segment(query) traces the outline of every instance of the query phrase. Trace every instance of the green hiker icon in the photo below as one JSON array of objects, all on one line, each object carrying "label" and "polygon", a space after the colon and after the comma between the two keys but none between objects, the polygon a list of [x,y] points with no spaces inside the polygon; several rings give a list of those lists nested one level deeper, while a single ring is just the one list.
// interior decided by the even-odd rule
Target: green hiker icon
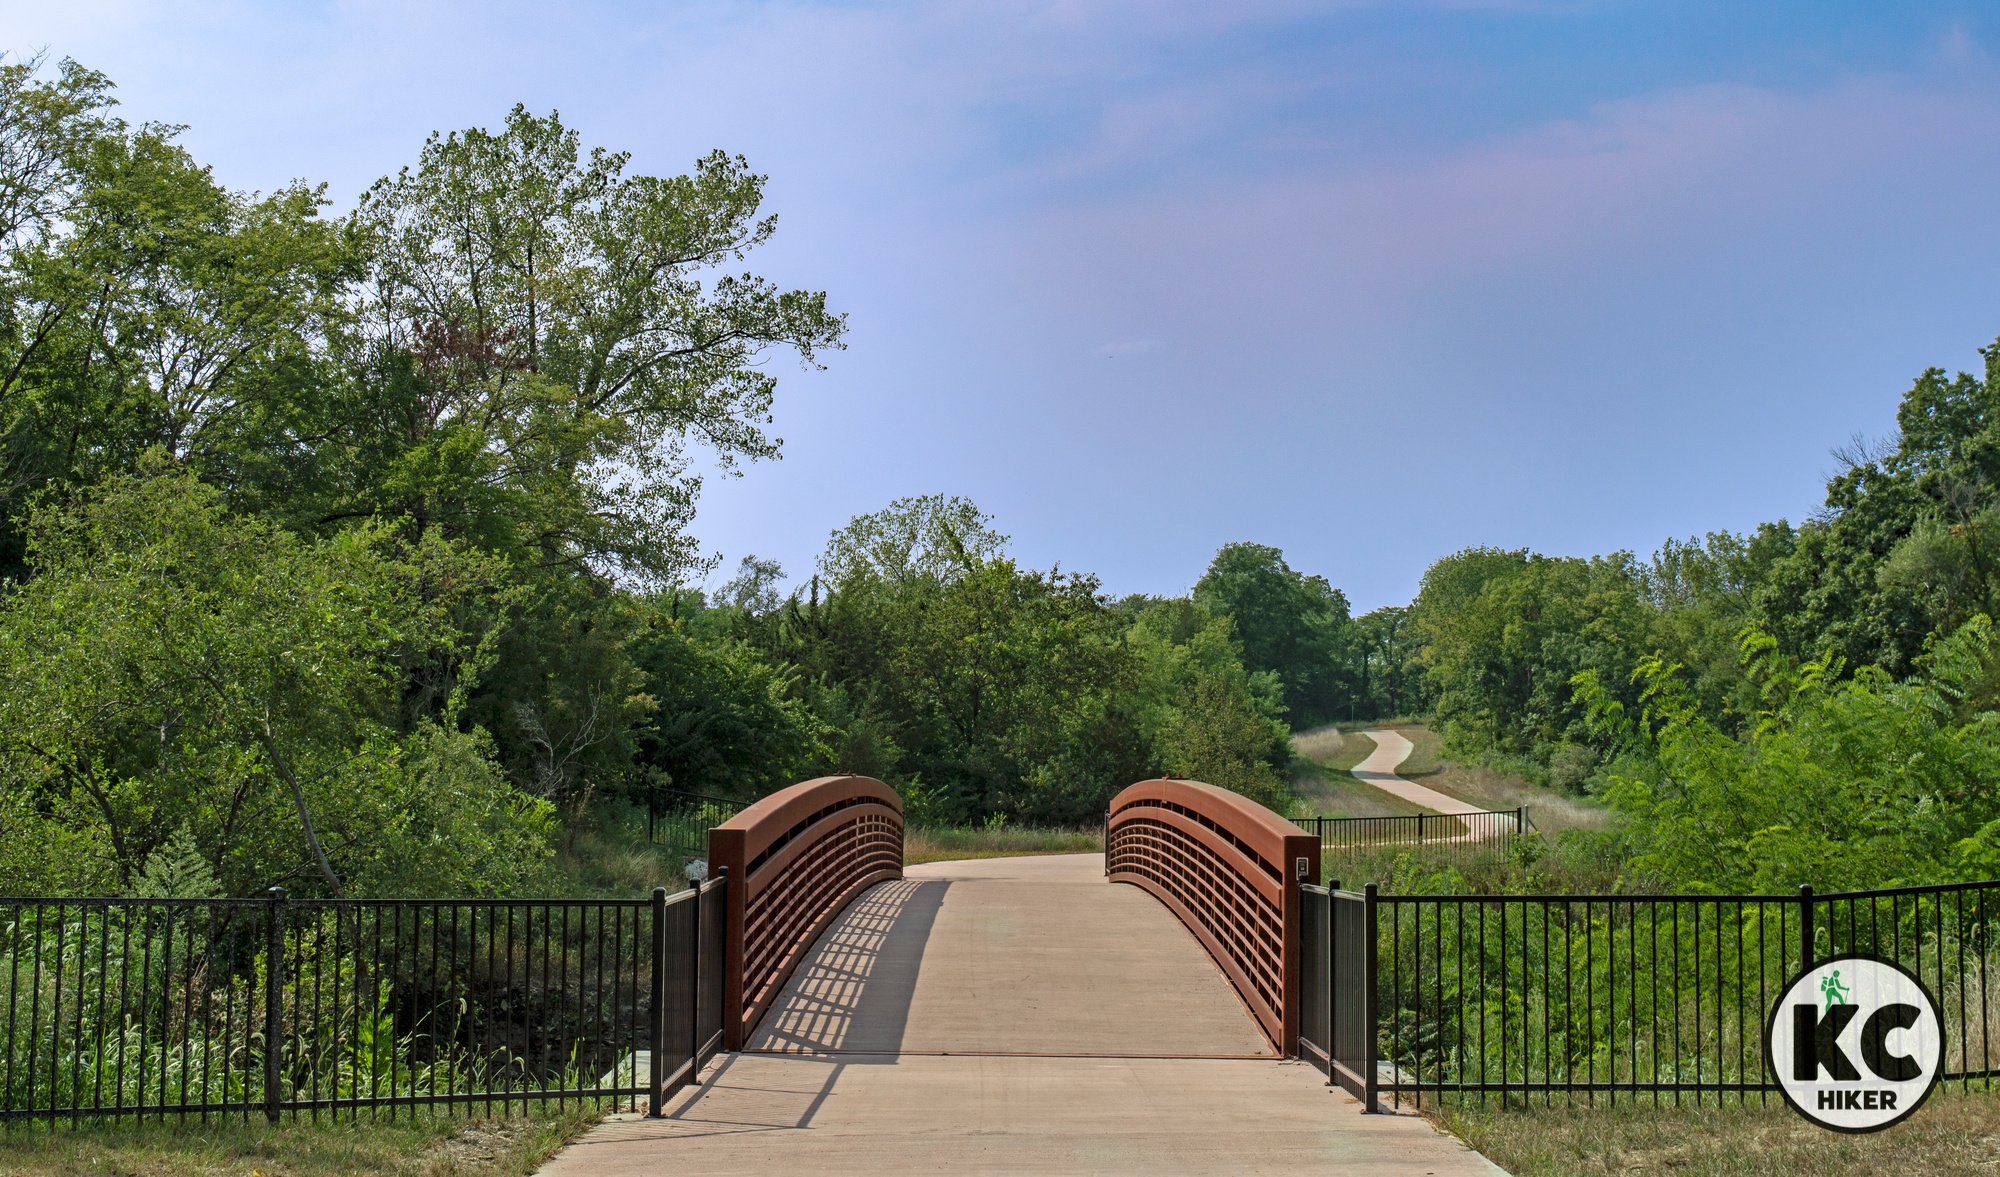
[{"label": "green hiker icon", "polygon": [[1825,998],[1828,1010],[1837,1003],[1844,1002],[1848,995],[1848,989],[1839,981],[1840,971],[1836,968],[1829,976],[1821,980],[1820,987]]}]

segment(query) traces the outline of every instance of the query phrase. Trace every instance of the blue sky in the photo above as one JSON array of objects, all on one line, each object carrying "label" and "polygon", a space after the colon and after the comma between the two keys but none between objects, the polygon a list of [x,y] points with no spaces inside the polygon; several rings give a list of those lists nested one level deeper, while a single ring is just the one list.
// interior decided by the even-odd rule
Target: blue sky
[{"label": "blue sky", "polygon": [[1358,609],[1408,601],[1431,560],[1472,543],[1572,554],[1653,549],[1663,538],[1808,514],[1819,504],[1833,446],[1891,432],[1898,395],[1924,367],[1973,368],[2000,328],[2000,249],[1991,194],[2000,187],[2000,18],[1977,5],[1608,3],[1038,3],[824,4],[0,2],[0,45],[75,57],[116,79],[128,116],[189,124],[188,146],[234,188],[324,179],[339,209],[366,183],[412,160],[429,131],[498,123],[513,102],[560,111],[590,142],[632,151],[635,171],[679,172],[713,146],[744,154],[763,173],[781,229],[755,267],[784,284],[822,289],[851,317],[849,347],[816,373],[783,362],[777,425],[787,456],[708,483],[696,531],[728,563],[753,552],[805,573],[831,529],[902,494],[960,493],[995,515],[1024,562],[1098,572],[1112,593],[1184,591],[1223,542],[1257,539],[1345,589]]}]

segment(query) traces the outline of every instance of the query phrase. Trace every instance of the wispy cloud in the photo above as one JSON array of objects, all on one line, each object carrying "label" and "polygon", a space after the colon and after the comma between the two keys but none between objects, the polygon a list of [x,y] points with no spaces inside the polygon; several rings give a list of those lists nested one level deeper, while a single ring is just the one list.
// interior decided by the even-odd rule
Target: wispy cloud
[{"label": "wispy cloud", "polygon": [[[2000,68],[1979,40],[1993,26],[1979,10],[1909,17],[1800,5],[1787,20],[1741,17],[1728,5],[1690,14],[1591,0],[1393,3],[969,0],[965,3],[575,3],[554,26],[529,0],[436,3],[77,0],[8,10],[0,40],[74,56],[119,80],[126,116],[191,123],[190,147],[231,186],[269,188],[293,176],[332,180],[337,199],[413,158],[427,131],[498,122],[514,101],[560,110],[589,142],[633,150],[636,170],[674,172],[713,146],[747,154],[783,227],[754,264],[780,282],[820,289],[853,318],[851,345],[825,373],[786,382],[778,410],[788,460],[709,491],[700,531],[713,544],[808,566],[830,526],[920,488],[972,494],[1020,537],[1023,556],[1095,568],[1120,590],[1185,586],[1220,541],[1266,533],[1373,605],[1406,593],[1426,560],[1465,541],[1615,547],[1809,506],[1827,444],[1884,427],[1897,380],[1962,355],[2000,324],[1988,277],[2000,266],[1986,195],[2000,185]],[[1156,477],[1164,455],[1196,455],[1171,484]],[[1703,455],[1686,468],[1638,460],[1647,451]],[[1732,59],[1722,45],[1739,28],[1752,44]],[[1642,464],[1657,484],[1619,494]],[[1707,21],[1713,48],[1683,27]]]}]

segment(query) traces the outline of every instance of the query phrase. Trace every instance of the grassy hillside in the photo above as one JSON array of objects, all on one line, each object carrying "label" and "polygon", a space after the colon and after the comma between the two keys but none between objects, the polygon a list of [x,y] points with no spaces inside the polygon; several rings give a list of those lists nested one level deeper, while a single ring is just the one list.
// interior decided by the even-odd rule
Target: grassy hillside
[{"label": "grassy hillside", "polygon": [[[1573,828],[1601,828],[1609,815],[1591,800],[1564,794],[1492,768],[1454,763],[1443,756],[1440,737],[1422,721],[1396,721],[1378,725],[1410,739],[1413,749],[1397,771],[1399,776],[1488,810],[1509,810],[1525,804],[1536,827],[1547,833]],[[1346,817],[1411,816],[1420,808],[1353,778],[1351,772],[1376,746],[1358,727],[1343,731],[1334,725],[1294,735],[1293,748],[1297,758],[1293,788],[1302,803],[1301,814]]]}]

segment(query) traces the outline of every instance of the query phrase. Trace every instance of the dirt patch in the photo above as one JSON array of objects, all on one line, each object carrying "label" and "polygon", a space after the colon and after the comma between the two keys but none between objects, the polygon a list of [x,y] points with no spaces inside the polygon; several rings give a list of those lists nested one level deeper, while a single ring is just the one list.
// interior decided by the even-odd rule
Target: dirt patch
[{"label": "dirt patch", "polygon": [[452,1167],[442,1170],[448,1172],[478,1172],[489,1168],[504,1158],[516,1155],[534,1127],[526,1123],[501,1121],[468,1123],[436,1147],[427,1159],[434,1165]]}]

